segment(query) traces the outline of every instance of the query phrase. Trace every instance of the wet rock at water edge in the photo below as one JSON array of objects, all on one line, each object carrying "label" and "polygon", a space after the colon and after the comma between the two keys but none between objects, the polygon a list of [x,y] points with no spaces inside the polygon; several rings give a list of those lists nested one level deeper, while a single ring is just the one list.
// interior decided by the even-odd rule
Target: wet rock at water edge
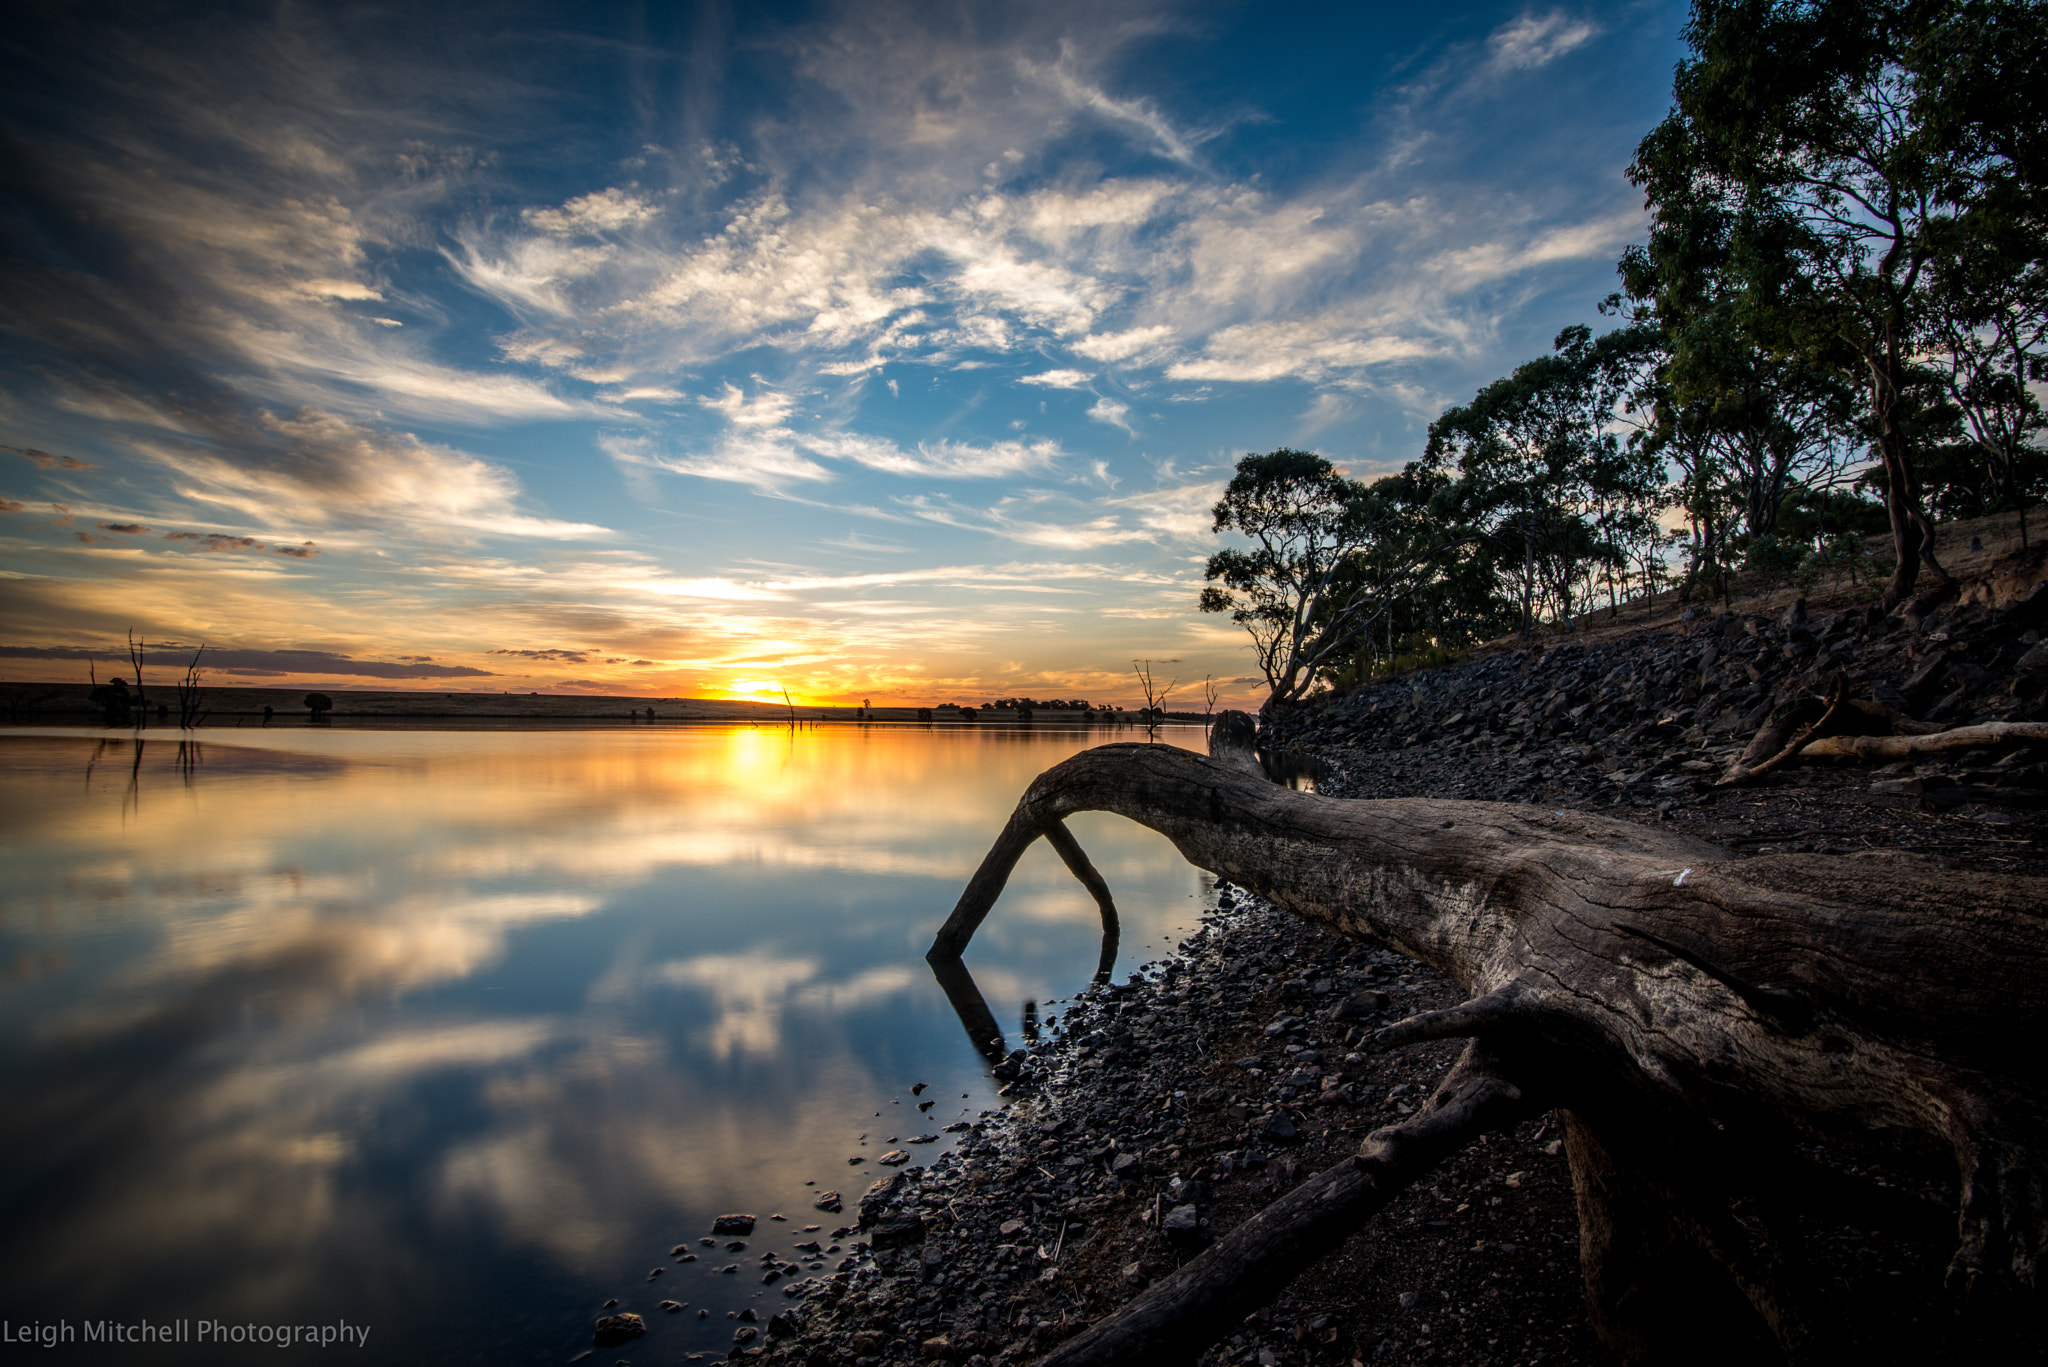
[{"label": "wet rock at water edge", "polygon": [[900,1166],[909,1162],[911,1156],[904,1150],[892,1150],[880,1157],[877,1162],[885,1166]]},{"label": "wet rock at water edge", "polygon": [[815,1209],[831,1213],[840,1213],[843,1209],[843,1199],[841,1193],[835,1190],[821,1193],[813,1203]]},{"label": "wet rock at water edge", "polygon": [[679,1313],[684,1307],[681,1303],[673,1300],[664,1300],[659,1303],[659,1307],[664,1311],[671,1314]]},{"label": "wet rock at water edge", "polygon": [[756,1224],[756,1216],[749,1214],[726,1214],[715,1218],[712,1228],[712,1235],[744,1235],[751,1234]]},{"label": "wet rock at water edge", "polygon": [[917,1242],[925,1238],[926,1228],[923,1219],[914,1214],[899,1214],[885,1217],[876,1223],[869,1234],[871,1245],[877,1249],[899,1246]]},{"label": "wet rock at water edge", "polygon": [[597,1346],[604,1347],[617,1346],[642,1336],[647,1332],[643,1318],[637,1314],[628,1312],[601,1317],[597,1320],[592,1342]]}]

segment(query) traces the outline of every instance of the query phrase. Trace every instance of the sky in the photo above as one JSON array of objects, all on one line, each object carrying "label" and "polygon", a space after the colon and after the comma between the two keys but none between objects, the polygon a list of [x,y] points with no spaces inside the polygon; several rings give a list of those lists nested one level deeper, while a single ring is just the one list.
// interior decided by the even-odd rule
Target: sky
[{"label": "sky", "polygon": [[200,645],[214,684],[554,692],[919,705],[1021,696],[1136,704],[1133,659],[1179,684],[1170,705],[1264,698],[1242,630],[1194,607],[1216,538],[1209,510],[1242,455],[1293,445],[1366,479],[1418,457],[1430,420],[1596,314],[1647,217],[1623,169],[1668,104],[1683,5],[1060,3],[638,5],[68,4],[17,6],[0,57],[0,678],[73,680],[143,636],[161,679]]}]

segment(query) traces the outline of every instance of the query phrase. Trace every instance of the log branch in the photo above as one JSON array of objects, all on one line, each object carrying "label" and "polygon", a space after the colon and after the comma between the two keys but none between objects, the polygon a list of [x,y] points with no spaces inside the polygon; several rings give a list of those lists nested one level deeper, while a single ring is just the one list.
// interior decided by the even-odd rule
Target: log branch
[{"label": "log branch", "polygon": [[1896,760],[1973,748],[2013,747],[2024,744],[2048,742],[2048,722],[1995,722],[1962,727],[1930,734],[1881,736],[1833,736],[1811,742],[1802,753],[1807,756],[1835,756],[1869,760]]},{"label": "log branch", "polygon": [[1306,1180],[1171,1275],[1041,1360],[1041,1367],[1179,1367],[1234,1330],[1244,1317],[1276,1297],[1304,1268],[1340,1245],[1398,1194],[1481,1134],[1518,1123],[1539,1109],[1494,1067],[1482,1044],[1473,1043],[1417,1114],[1403,1123],[1374,1131],[1358,1154]]}]

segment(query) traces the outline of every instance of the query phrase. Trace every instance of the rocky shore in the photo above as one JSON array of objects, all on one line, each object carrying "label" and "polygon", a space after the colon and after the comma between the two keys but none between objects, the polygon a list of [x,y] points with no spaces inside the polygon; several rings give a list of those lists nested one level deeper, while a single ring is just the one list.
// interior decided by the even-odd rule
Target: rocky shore
[{"label": "rocky shore", "polygon": [[[1003,1063],[1009,1107],[966,1127],[953,1151],[891,1170],[857,1201],[849,1191],[833,1245],[787,1263],[789,1311],[736,1329],[733,1357],[834,1367],[942,1361],[972,1366],[1026,1362],[1123,1303],[1305,1176],[1352,1152],[1366,1133],[1413,1110],[1457,1051],[1452,1042],[1378,1056],[1357,1047],[1378,1026],[1459,1000],[1456,985],[1393,952],[1332,936],[1223,884],[1202,927],[1172,958],[1047,1007],[1043,1035]],[[1875,732],[2038,717],[2048,705],[2048,590],[2015,604],[1891,618],[1865,611],[1698,614],[1660,628],[1508,651],[1397,679],[1279,718],[1268,739],[1322,761],[1321,789],[1336,796],[1425,796],[1552,803],[1676,825],[1740,851],[1803,850],[1882,859],[1898,851],[2015,872],[2048,872],[2042,849],[2048,746],[1958,752],[1881,766],[1841,761],[1792,763],[1749,783],[1715,786],[1774,716],[1832,689],[1863,704],[1845,723]],[[1582,1307],[1570,1179],[1552,1120],[1491,1137],[1445,1164],[1203,1358],[1213,1364],[1606,1362]],[[1811,1150],[1805,1155],[1859,1194],[1802,1228],[1839,1349],[1871,1361],[1939,1361],[1964,1347],[1940,1288],[1953,1237],[1940,1164]]]}]

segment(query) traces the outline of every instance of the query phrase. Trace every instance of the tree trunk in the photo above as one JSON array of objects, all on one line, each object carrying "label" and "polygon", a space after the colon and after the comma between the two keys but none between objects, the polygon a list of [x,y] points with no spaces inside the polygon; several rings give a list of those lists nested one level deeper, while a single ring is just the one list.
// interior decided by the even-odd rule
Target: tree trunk
[{"label": "tree trunk", "polygon": [[1500,803],[1334,799],[1275,786],[1257,769],[1249,717],[1221,714],[1206,757],[1158,745],[1103,745],[1050,769],[1031,785],[932,945],[934,963],[958,958],[1028,844],[1074,811],[1114,811],[1166,835],[1189,861],[1344,935],[1387,944],[1444,972],[1472,994],[1464,1005],[1388,1026],[1372,1042],[1381,1049],[1454,1036],[1473,1042],[1422,1112],[1369,1138],[1360,1156],[1306,1183],[1324,1195],[1287,1199],[1052,1355],[1052,1364],[1185,1362],[1385,1204],[1391,1194],[1478,1133],[1548,1107],[1566,1113],[1590,1314],[1601,1337],[1627,1362],[1689,1362],[1774,1344],[1789,1361],[1812,1356],[1795,1236],[1786,1216],[1792,1137],[1854,1147],[1931,1146],[1954,1160],[1961,1194],[1950,1286],[1976,1303],[2037,1316],[2048,1163],[2042,1150],[2048,994],[2048,881],[1935,869],[1914,860],[1785,855],[1745,859],[1686,836],[1612,819]]},{"label": "tree trunk", "polygon": [[1870,383],[1877,452],[1886,474],[1886,503],[1898,561],[1882,601],[1887,608],[1895,608],[1911,599],[1923,565],[1940,584],[1948,584],[1951,578],[1935,558],[1935,530],[1922,505],[1920,483],[1909,454],[1907,438],[1898,421],[1903,366],[1886,353],[1872,357]]}]

